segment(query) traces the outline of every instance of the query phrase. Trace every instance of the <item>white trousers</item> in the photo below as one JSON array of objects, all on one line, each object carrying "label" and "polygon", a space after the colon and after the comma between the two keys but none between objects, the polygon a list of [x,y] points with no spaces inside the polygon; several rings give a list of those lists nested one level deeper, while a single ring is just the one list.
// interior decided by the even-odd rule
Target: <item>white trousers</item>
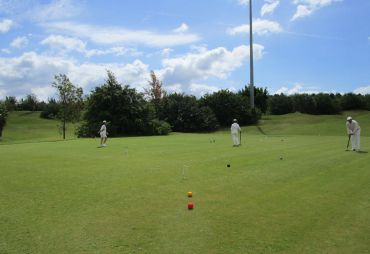
[{"label": "white trousers", "polygon": [[234,146],[236,146],[240,145],[240,142],[238,133],[233,133],[231,134]]},{"label": "white trousers", "polygon": [[357,150],[360,150],[360,130],[359,130],[355,132],[351,137],[352,151],[353,149]]}]

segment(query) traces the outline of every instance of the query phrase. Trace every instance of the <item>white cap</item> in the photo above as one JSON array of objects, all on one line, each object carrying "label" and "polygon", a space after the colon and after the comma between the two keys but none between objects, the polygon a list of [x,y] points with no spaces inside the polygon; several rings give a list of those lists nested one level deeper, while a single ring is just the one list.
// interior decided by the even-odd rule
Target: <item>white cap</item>
[{"label": "white cap", "polygon": [[233,119],[233,122],[237,122],[237,119]]},{"label": "white cap", "polygon": [[353,119],[351,118],[353,117],[349,116],[347,117],[347,121],[349,121]]},{"label": "white cap", "polygon": [[103,123],[106,123],[106,120],[104,120]]}]

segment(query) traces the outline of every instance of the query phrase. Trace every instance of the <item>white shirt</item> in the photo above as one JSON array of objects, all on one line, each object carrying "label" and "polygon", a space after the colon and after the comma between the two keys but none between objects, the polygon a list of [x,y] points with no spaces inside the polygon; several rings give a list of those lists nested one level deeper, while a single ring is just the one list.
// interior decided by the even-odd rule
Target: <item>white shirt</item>
[{"label": "white shirt", "polygon": [[360,127],[357,121],[353,120],[352,120],[351,124],[348,120],[346,123],[347,130],[347,134],[354,134],[361,129],[360,128]]},{"label": "white shirt", "polygon": [[240,131],[241,130],[240,125],[239,127],[238,123],[234,123],[232,124],[230,130],[231,128],[231,133],[233,134],[237,134],[239,130]]},{"label": "white shirt", "polygon": [[100,134],[102,135],[106,135],[106,126],[107,125],[103,124],[100,129]]}]

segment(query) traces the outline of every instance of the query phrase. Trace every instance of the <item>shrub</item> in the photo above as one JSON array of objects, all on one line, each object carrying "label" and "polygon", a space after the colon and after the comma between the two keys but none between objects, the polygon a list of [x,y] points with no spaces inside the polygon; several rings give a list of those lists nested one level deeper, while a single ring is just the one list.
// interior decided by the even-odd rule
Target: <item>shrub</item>
[{"label": "shrub", "polygon": [[40,112],[40,117],[46,119],[56,119],[58,115],[60,109],[60,105],[54,100],[56,99],[50,99],[46,105],[45,106],[44,110]]},{"label": "shrub", "polygon": [[164,121],[156,119],[154,119],[150,121],[148,127],[149,127],[148,130],[147,134],[150,135],[167,135],[171,132],[171,128],[170,124]]}]

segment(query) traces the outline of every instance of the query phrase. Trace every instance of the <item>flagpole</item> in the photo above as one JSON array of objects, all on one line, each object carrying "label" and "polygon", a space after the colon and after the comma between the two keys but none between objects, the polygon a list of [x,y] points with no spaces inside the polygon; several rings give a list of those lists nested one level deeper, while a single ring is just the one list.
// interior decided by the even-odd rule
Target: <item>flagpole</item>
[{"label": "flagpole", "polygon": [[250,104],[252,109],[255,107],[254,102],[254,77],[253,58],[253,37],[252,18],[252,0],[249,0],[249,25],[250,43],[250,88]]}]

